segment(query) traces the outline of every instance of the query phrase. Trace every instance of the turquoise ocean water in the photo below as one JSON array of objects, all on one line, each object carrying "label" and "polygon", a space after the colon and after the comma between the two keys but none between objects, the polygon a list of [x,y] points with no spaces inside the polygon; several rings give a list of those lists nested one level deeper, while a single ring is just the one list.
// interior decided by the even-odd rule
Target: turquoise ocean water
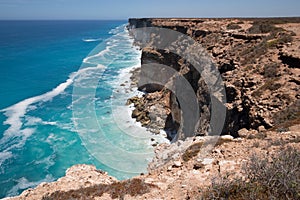
[{"label": "turquoise ocean water", "polygon": [[128,79],[128,69],[140,63],[140,51],[134,47],[125,27],[126,21],[0,21],[0,158],[0,198],[20,194],[23,190],[43,182],[53,181],[64,175],[66,169],[75,164],[92,164],[114,176],[120,179],[128,178],[146,170],[147,164],[151,158],[153,149],[148,143],[149,138],[143,134],[144,130],[133,123],[125,103],[127,98],[135,92],[119,84]]}]

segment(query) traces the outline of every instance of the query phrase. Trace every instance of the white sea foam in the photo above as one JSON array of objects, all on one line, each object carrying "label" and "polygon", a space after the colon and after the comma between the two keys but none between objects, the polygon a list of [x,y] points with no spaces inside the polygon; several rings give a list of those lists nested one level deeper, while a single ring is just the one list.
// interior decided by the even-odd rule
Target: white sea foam
[{"label": "white sea foam", "polygon": [[38,185],[43,182],[50,182],[56,180],[51,176],[53,175],[47,175],[44,179],[34,182],[34,181],[32,182],[28,180],[24,177],[21,178],[17,180],[17,184],[10,189],[7,194],[7,196],[13,196],[18,195],[18,191],[23,189],[32,188]]},{"label": "white sea foam", "polygon": [[109,51],[111,47],[112,46],[107,46],[105,49],[98,53],[94,55],[91,55],[83,59],[83,63],[90,64],[97,64],[97,63],[89,61],[90,60],[93,58],[99,57],[104,55],[105,53],[109,52]]},{"label": "white sea foam", "polygon": [[[55,97],[61,94],[73,83],[75,78],[77,78],[76,83],[82,83],[86,81],[80,81],[80,79],[88,80],[89,76],[95,75],[95,70],[103,69],[107,68],[104,65],[97,63],[90,62],[89,59],[94,58],[100,57],[104,55],[110,51],[110,49],[114,47],[118,41],[113,40],[106,41],[113,43],[105,47],[107,48],[94,55],[87,57],[82,61],[85,63],[95,64],[93,67],[86,67],[82,68],[76,72],[71,73],[66,81],[47,93],[26,99],[18,103],[4,109],[0,110],[0,112],[4,112],[4,115],[8,118],[4,122],[5,125],[9,125],[9,127],[4,133],[4,137],[0,140],[0,144],[6,140],[11,137],[19,136],[23,133],[28,131],[27,130],[21,131],[23,123],[22,119],[23,119],[26,114],[29,110],[33,110],[37,108],[34,104],[41,102],[46,102],[51,100]],[[41,119],[30,118],[26,125],[33,125],[36,123],[42,123]],[[55,122],[45,122],[45,124],[55,125]],[[121,26],[122,28],[118,27],[116,30],[120,31],[125,26]],[[82,84],[80,87],[84,87]]]},{"label": "white sea foam", "polygon": [[[68,78],[65,82],[58,85],[57,87],[50,91],[41,95],[35,96],[24,100],[18,103],[4,109],[0,110],[0,112],[4,112],[4,115],[8,118],[3,123],[10,126],[4,133],[4,137],[10,136],[14,136],[19,133],[21,129],[23,124],[22,119],[29,110],[33,110],[37,108],[34,104],[38,102],[46,102],[51,100],[58,95],[64,92],[66,88],[68,88],[73,82],[75,78],[84,73],[89,73],[93,74],[93,70],[97,69],[97,70],[106,68],[103,64],[96,63],[90,63],[97,65],[93,67],[88,67],[82,68],[76,72],[71,73]],[[99,52],[98,54],[87,57],[82,62],[88,63],[90,58],[98,57],[103,55],[109,51],[115,44],[106,47],[106,49]],[[125,24],[114,29],[112,32],[116,33],[125,28]],[[37,122],[41,121],[38,119],[33,119]],[[30,121],[33,123],[35,121]],[[112,42],[115,43],[115,41]],[[81,76],[84,77],[86,76]]]},{"label": "white sea foam", "polygon": [[102,69],[106,68],[102,65],[99,64],[95,67],[89,67],[83,68],[76,72],[74,72],[70,74],[68,79],[63,83],[62,83],[55,88],[51,91],[48,92],[41,95],[40,95],[26,99],[18,103],[4,109],[0,110],[0,112],[4,112],[4,114],[7,118],[4,122],[5,125],[10,125],[10,127],[4,132],[4,136],[9,136],[10,134],[14,134],[20,131],[22,127],[22,119],[28,111],[36,108],[36,106],[32,106],[32,104],[34,104],[38,102],[46,102],[51,100],[55,97],[64,92],[66,88],[70,86],[73,83],[74,79],[83,73],[88,73],[86,72],[92,71],[96,69]]},{"label": "white sea foam", "polygon": [[125,28],[126,30],[126,25],[128,24],[124,24],[115,28],[110,31],[109,30],[109,34],[114,34],[115,35],[119,33],[124,31]]},{"label": "white sea foam", "polygon": [[47,170],[52,166],[55,165],[55,161],[56,153],[54,150],[54,153],[44,158],[39,160],[35,160],[33,163],[34,165],[38,165],[42,164],[43,165],[47,165],[43,168]]},{"label": "white sea foam", "polygon": [[39,124],[41,124],[43,120],[40,118],[31,116],[27,116],[25,117],[26,121],[25,125],[28,126],[33,126]]},{"label": "white sea foam", "polygon": [[11,144],[10,143],[11,138],[7,136],[2,137],[0,141],[0,146],[4,149],[1,153],[0,151],[0,166],[8,159],[15,157],[11,151],[11,150],[15,149],[19,149],[24,146],[25,143],[28,138],[34,133],[35,129],[31,128],[27,128],[22,130],[18,133],[22,136],[17,137],[19,138],[17,143]]},{"label": "white sea foam", "polygon": [[57,134],[51,133],[50,133],[45,141],[46,142],[51,145],[55,142],[58,141],[62,141],[65,139],[62,137],[58,137]]},{"label": "white sea foam", "polygon": [[90,39],[81,39],[85,42],[98,42],[104,40],[101,38],[94,38],[96,39],[92,38],[88,38]]},{"label": "white sea foam", "polygon": [[[37,108],[34,104],[40,102],[46,102],[51,100],[58,95],[64,92],[66,88],[70,86],[73,83],[74,79],[84,73],[86,73],[90,70],[93,71],[96,69],[102,69],[105,67],[101,65],[97,65],[96,67],[89,67],[81,69],[76,72],[70,74],[69,78],[63,83],[62,83],[52,90],[44,94],[26,99],[5,109],[1,110],[7,118],[4,124],[9,125],[9,128],[4,132],[3,136],[0,140],[1,151],[0,160],[0,165],[6,160],[14,156],[11,152],[12,149],[21,149],[25,144],[28,138],[35,132],[36,128],[27,128],[26,126],[33,126],[39,124],[37,123],[43,124],[60,126],[55,122],[46,122],[41,119],[36,117],[26,116],[26,113],[29,111]],[[69,126],[68,128],[73,130],[73,126]],[[22,127],[24,123],[26,128]]]},{"label": "white sea foam", "polygon": [[13,156],[12,152],[8,151],[4,151],[6,152],[0,152],[0,167],[4,161],[8,159],[13,157]]},{"label": "white sea foam", "polygon": [[104,50],[100,51],[100,52],[93,55],[90,55],[83,59],[83,63],[90,64],[96,64],[96,65],[100,63],[90,61],[91,59],[96,58],[102,57],[103,58],[113,47],[117,46],[117,42],[119,42],[118,40],[114,40],[110,38],[109,41],[106,41],[106,46]]},{"label": "white sea foam", "polygon": [[[131,81],[130,79],[131,75],[131,71],[136,69],[140,67],[140,64],[137,64],[127,68],[120,70],[117,80],[113,83],[114,87],[113,96],[118,96],[118,98],[112,101],[112,110],[113,118],[115,122],[118,126],[125,134],[129,135],[134,138],[138,139],[139,138],[155,138],[156,142],[163,143],[169,143],[169,141],[166,137],[166,133],[161,129],[160,134],[154,135],[144,127],[142,127],[141,123],[132,118],[131,115],[134,108],[133,105],[126,106],[125,103],[128,98],[135,96],[141,97],[145,93],[137,90],[139,89],[131,87]],[[123,100],[123,105],[118,105],[118,101],[120,101],[120,99]],[[148,146],[152,145],[149,139]],[[136,57],[139,58],[139,56]],[[122,113],[122,115],[119,114]]]},{"label": "white sea foam", "polygon": [[51,126],[57,125],[57,122],[48,122],[42,121],[42,124],[47,125],[53,125]]},{"label": "white sea foam", "polygon": [[[64,93],[67,88],[75,82],[75,78],[81,85],[80,77],[83,83],[96,73],[103,71],[106,67],[108,61],[120,52],[116,49],[117,43],[121,41],[129,37],[125,34],[121,33],[125,26],[117,28],[110,33],[119,34],[120,38],[112,38],[111,40],[105,41],[107,45],[105,49],[94,55],[85,58],[83,63],[92,64],[92,67],[88,67],[82,68],[76,72],[70,74],[68,79],[49,92],[33,97],[24,100],[0,111],[4,113],[7,118],[4,124],[10,125],[6,131],[5,131],[3,136],[0,140],[0,168],[4,161],[15,157],[11,150],[18,148],[19,149],[23,147],[27,140],[35,131],[34,126],[41,124],[53,125],[63,129],[74,131],[74,124],[46,121],[38,117],[32,116],[28,116],[28,111],[37,109],[45,102],[50,101],[55,97]],[[8,195],[16,195],[20,189],[24,189],[35,186],[42,182],[48,182],[54,179],[50,174],[44,179],[33,183],[29,178],[23,177],[17,180],[13,180],[18,183],[13,187],[8,191]],[[50,132],[48,139],[44,140],[55,148],[64,149],[64,145],[68,146],[74,144],[78,140],[66,141],[65,138]],[[50,167],[53,163],[51,155],[43,160],[37,161],[34,164],[46,163]],[[89,128],[87,130],[89,133],[98,131]],[[55,146],[56,142],[62,143],[62,146]],[[92,42],[93,38],[88,38],[86,42]],[[124,69],[124,74],[128,75],[128,69]],[[131,45],[127,44],[121,47],[127,48]],[[132,122],[131,126],[137,126],[136,122]],[[106,63],[96,62],[103,59]],[[99,146],[98,140],[94,142]],[[71,105],[69,109],[73,109]],[[129,115],[128,119],[132,119]],[[106,158],[110,161],[111,158]],[[74,123],[77,120],[73,120]],[[85,98],[83,94],[83,98]]]},{"label": "white sea foam", "polygon": [[41,118],[32,116],[25,116],[26,122],[25,121],[25,126],[34,126],[39,124],[48,125],[57,125],[57,122],[45,121],[44,122]]},{"label": "white sea foam", "polygon": [[[16,140],[16,138],[18,142],[13,144],[10,143],[11,135],[5,135],[5,136],[1,138],[0,143],[1,147],[5,149],[5,150],[1,152],[5,152],[9,151],[13,149],[17,149],[22,148],[28,138],[34,133],[36,129],[34,128],[24,128],[26,129],[19,130],[18,133],[15,134],[13,138]],[[7,145],[8,144],[10,145]]]},{"label": "white sea foam", "polygon": [[[118,27],[117,27],[109,32],[110,34],[114,34],[115,35],[108,39],[107,39],[104,41],[106,45],[105,49],[93,55],[89,55],[89,56],[83,59],[83,63],[90,64],[98,64],[96,63],[91,61],[91,59],[96,58],[103,58],[104,61],[105,59],[104,55],[105,56],[108,52],[109,53],[113,54],[115,52],[110,50],[117,46],[119,47],[120,38],[119,37],[127,39],[129,39],[129,37],[128,32],[126,28],[126,24],[125,24]],[[97,50],[97,47],[96,48]]]},{"label": "white sea foam", "polygon": [[69,86],[72,84],[73,80],[77,74],[78,73],[72,73],[67,80],[59,85],[51,91],[48,92],[44,94],[26,99],[20,102],[2,110],[1,110],[7,118],[7,120],[3,123],[11,126],[4,132],[4,136],[14,135],[15,134],[19,132],[22,127],[22,119],[28,110],[28,107],[33,104],[41,101],[45,102],[50,100],[61,93]]},{"label": "white sea foam", "polygon": [[[114,61],[115,56],[118,60],[122,60],[122,54],[127,55],[128,51],[125,50],[131,46],[130,42],[116,48],[118,41],[126,39],[130,39],[125,33],[118,33],[119,35],[105,42],[107,44],[105,49],[93,55],[86,57],[83,61],[88,64],[92,64],[94,66],[82,68],[76,72],[70,74],[69,79],[55,88],[51,91],[41,95],[27,99],[7,108],[2,110],[7,117],[6,124],[11,126],[5,131],[4,136],[7,140],[11,138],[15,144],[15,137],[21,141],[14,145],[14,147],[23,146],[29,136],[33,133],[35,129],[23,128],[27,126],[33,126],[40,123],[49,123],[57,126],[62,129],[66,129],[70,130],[74,129],[74,123],[79,120],[73,120],[73,124],[63,123],[64,127],[63,128],[59,122],[45,122],[39,118],[26,118],[26,113],[30,110],[37,109],[36,105],[48,101],[61,94],[71,85],[77,86],[80,88],[90,88],[89,81],[93,80],[98,75],[97,73],[101,74],[106,67],[108,62]],[[123,109],[119,109],[115,106],[115,114],[120,116],[119,121],[125,126],[127,133],[132,133],[134,138],[135,137],[143,136],[140,138],[145,138],[143,134],[138,135],[140,129],[146,130],[140,126],[130,116],[131,112],[129,107],[124,107],[124,103],[127,101],[125,97],[123,103]],[[152,155],[152,150],[147,151],[148,146],[144,144],[151,140],[140,139],[142,140],[134,141],[134,145],[144,145],[145,153],[143,148],[138,154],[137,159],[130,158],[134,161],[140,161],[144,162],[145,158],[150,159],[150,155]],[[120,74],[117,80],[123,81],[128,79],[130,81],[129,69],[124,69]],[[94,130],[89,126],[90,120],[86,118],[87,126],[81,128],[88,133],[97,132],[98,128]],[[55,143],[55,140],[60,140],[54,134],[50,134],[46,141],[51,144]],[[15,188],[12,188],[11,192],[17,191],[22,185],[28,185],[29,181],[21,180],[19,186]],[[82,106],[80,98],[87,98],[81,92],[77,100],[80,107]],[[70,145],[77,141],[73,140],[74,141],[62,141],[63,145]],[[111,149],[111,144],[105,140],[103,144],[104,150],[107,144],[108,149]],[[117,126],[111,120],[111,118],[107,117],[107,122],[113,127]],[[110,164],[112,158],[108,156],[104,158],[106,164]],[[139,54],[131,53],[134,58],[136,54],[136,63],[139,63]],[[84,120],[87,110],[82,110],[84,114],[78,113]],[[130,149],[132,146],[122,146],[123,150],[122,151]],[[125,171],[135,166],[131,165],[129,161],[126,163],[131,166],[126,167]],[[95,141],[95,137],[91,142],[94,142],[99,148],[99,141]],[[123,168],[116,163],[115,167],[119,170]],[[129,116],[123,116],[119,115],[124,111]],[[137,169],[145,168],[146,164],[142,166],[138,165]],[[10,148],[2,148],[5,152],[9,152]],[[118,155],[117,151],[108,151],[113,154]],[[129,140],[123,144],[130,144],[133,141]],[[116,99],[118,105],[123,100]],[[126,155],[128,154],[122,153],[120,157],[126,157],[122,155]],[[135,154],[135,148],[132,148],[133,154]],[[77,104],[76,99],[72,104]],[[123,66],[121,61],[118,65]],[[128,65],[125,59],[124,64]],[[139,92],[134,90],[135,94]],[[115,79],[114,83],[118,83]],[[6,143],[4,139],[2,143]],[[151,137],[149,133],[148,138]],[[59,146],[63,149],[65,147]]]}]

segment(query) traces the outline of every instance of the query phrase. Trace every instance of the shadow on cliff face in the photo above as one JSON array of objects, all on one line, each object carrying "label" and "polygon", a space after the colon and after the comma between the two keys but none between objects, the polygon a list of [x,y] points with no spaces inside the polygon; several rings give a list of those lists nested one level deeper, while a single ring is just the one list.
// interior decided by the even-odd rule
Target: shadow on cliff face
[{"label": "shadow on cliff face", "polygon": [[57,191],[49,195],[47,195],[42,198],[44,200],[56,200],[79,199],[93,199],[96,197],[100,197],[105,193],[109,194],[112,199],[124,199],[125,195],[129,195],[132,197],[139,195],[142,195],[146,193],[149,193],[151,188],[157,188],[157,186],[153,184],[146,183],[142,180],[138,179],[130,179],[125,181],[113,183],[109,185],[105,184],[100,184],[89,187],[77,189],[78,190],[62,191]]}]

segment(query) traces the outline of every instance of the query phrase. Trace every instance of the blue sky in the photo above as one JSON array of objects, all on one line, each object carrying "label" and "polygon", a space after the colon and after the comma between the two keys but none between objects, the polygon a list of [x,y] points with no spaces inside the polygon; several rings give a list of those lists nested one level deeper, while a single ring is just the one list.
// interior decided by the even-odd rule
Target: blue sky
[{"label": "blue sky", "polygon": [[295,0],[222,0],[154,0],[132,0],[128,1],[122,0],[39,0],[0,0],[0,19],[86,19],[126,19],[130,17],[260,17],[283,16],[300,16],[300,0]]}]

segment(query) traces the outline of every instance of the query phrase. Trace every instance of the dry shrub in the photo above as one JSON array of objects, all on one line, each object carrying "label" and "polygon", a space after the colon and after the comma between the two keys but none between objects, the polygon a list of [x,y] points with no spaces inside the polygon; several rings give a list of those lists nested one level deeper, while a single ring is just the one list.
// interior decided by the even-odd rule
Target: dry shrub
[{"label": "dry shrub", "polygon": [[285,109],[278,112],[273,116],[275,126],[274,128],[278,129],[287,128],[294,125],[300,124],[300,100],[298,99],[297,101],[285,108]]},{"label": "dry shrub", "polygon": [[248,33],[253,34],[257,34],[272,33],[281,31],[282,29],[275,26],[269,21],[254,21],[252,25],[253,26],[248,29]]},{"label": "dry shrub", "polygon": [[272,91],[270,92],[277,90],[281,87],[281,84],[276,82],[280,79],[277,77],[275,78],[271,78],[265,82],[265,84],[260,87],[252,93],[253,96],[257,97],[261,96],[266,90]]},{"label": "dry shrub", "polygon": [[245,180],[238,178],[233,180],[228,178],[228,176],[220,176],[213,180],[211,186],[205,191],[200,199],[228,199],[232,200],[253,199],[300,199],[300,152],[296,148],[288,147],[278,154],[268,157],[266,156],[260,157],[253,155],[243,169],[243,173],[245,176]]},{"label": "dry shrub", "polygon": [[273,78],[277,76],[278,75],[278,71],[279,67],[277,63],[270,63],[272,64],[268,64],[264,66],[263,76],[266,78]]},{"label": "dry shrub", "polygon": [[234,30],[243,28],[241,26],[235,23],[231,23],[229,24],[228,24],[226,28],[229,30]]}]

